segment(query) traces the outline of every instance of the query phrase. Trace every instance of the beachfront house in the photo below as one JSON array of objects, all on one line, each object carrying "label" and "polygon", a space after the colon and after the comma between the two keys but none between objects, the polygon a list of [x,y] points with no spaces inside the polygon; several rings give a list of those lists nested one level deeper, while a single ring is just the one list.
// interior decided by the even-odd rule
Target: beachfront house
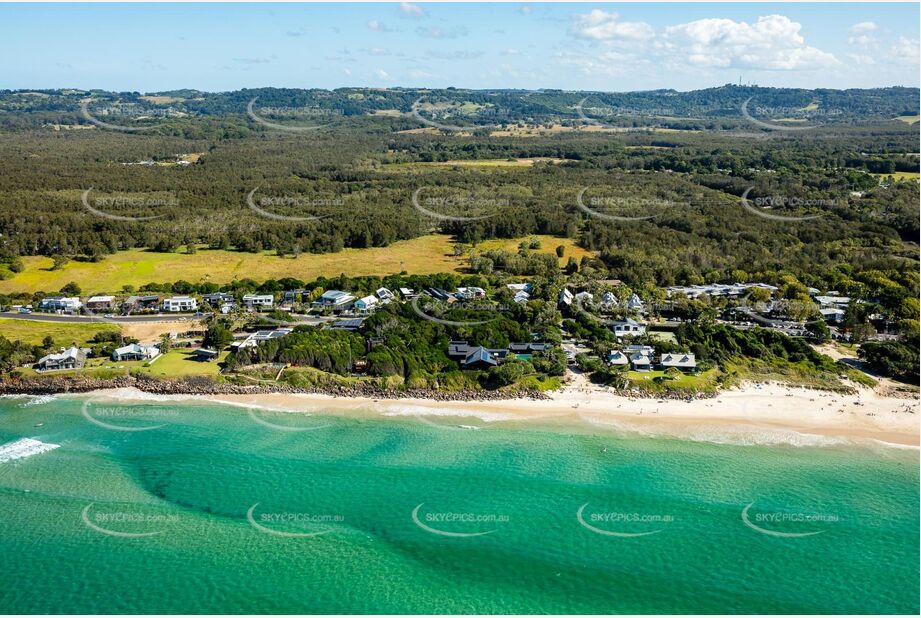
[{"label": "beachfront house", "polygon": [[88,298],[85,304],[87,310],[95,312],[100,311],[111,311],[114,307],[115,297],[110,295],[97,295]]},{"label": "beachfront house", "polygon": [[608,355],[607,360],[608,364],[612,366],[625,366],[629,364],[629,360],[628,356],[619,350],[612,350]]},{"label": "beachfront house", "polygon": [[266,329],[257,331],[246,336],[242,341],[238,341],[231,344],[231,350],[235,351],[246,348],[255,347],[262,342],[282,337],[291,333],[293,329],[289,328],[279,328],[275,329]]},{"label": "beachfront house", "polygon": [[660,365],[662,369],[676,368],[682,371],[695,371],[697,366],[694,354],[687,352],[682,353],[667,353],[662,355],[660,359]]},{"label": "beachfront house", "polygon": [[645,353],[640,351],[630,353],[629,358],[633,370],[638,371],[646,371],[650,370],[652,363],[651,357]]},{"label": "beachfront house", "polygon": [[271,309],[274,303],[274,297],[270,294],[245,294],[242,299],[243,304],[248,310]]},{"label": "beachfront house", "polygon": [[615,321],[611,324],[611,328],[614,332],[615,336],[619,338],[627,336],[640,336],[646,334],[646,325],[642,324],[631,318],[627,318],[623,320]]},{"label": "beachfront house", "polygon": [[53,313],[74,314],[79,312],[82,306],[80,299],[76,297],[71,297],[55,296],[43,298],[39,303],[38,308],[39,311]]},{"label": "beachfront house", "polygon": [[353,306],[356,311],[361,312],[369,312],[377,305],[379,301],[377,297],[373,295],[369,295],[356,300]]},{"label": "beachfront house", "polygon": [[113,361],[134,361],[151,360],[160,354],[159,347],[152,345],[148,346],[135,343],[118,348],[113,351],[111,357]]},{"label": "beachfront house", "polygon": [[73,346],[69,348],[63,348],[57,353],[50,354],[43,357],[36,363],[35,369],[39,371],[47,371],[77,369],[82,368],[86,359],[86,351]]},{"label": "beachfront house", "polygon": [[198,306],[197,300],[189,296],[178,296],[164,299],[162,306],[163,311],[168,312],[189,312],[197,310]]},{"label": "beachfront house", "polygon": [[328,290],[321,295],[320,298],[312,303],[314,307],[323,308],[344,309],[350,305],[355,301],[355,297],[343,291],[337,290]]}]

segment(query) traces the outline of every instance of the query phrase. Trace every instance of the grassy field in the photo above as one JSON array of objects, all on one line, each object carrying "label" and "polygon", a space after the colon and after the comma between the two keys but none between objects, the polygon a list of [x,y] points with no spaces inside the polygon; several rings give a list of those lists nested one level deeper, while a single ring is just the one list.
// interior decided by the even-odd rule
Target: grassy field
[{"label": "grassy field", "polygon": [[[25,271],[0,282],[0,293],[47,291],[54,292],[73,280],[81,287],[84,294],[119,292],[125,284],[139,287],[147,283],[166,283],[181,279],[194,283],[206,281],[225,283],[248,277],[259,281],[271,278],[294,277],[308,281],[320,276],[336,276],[343,273],[348,276],[396,274],[404,269],[411,274],[425,274],[460,271],[467,266],[467,257],[454,257],[452,238],[446,235],[429,235],[381,248],[349,249],[329,254],[303,254],[297,258],[281,258],[269,252],[259,254],[203,249],[194,254],[176,253],[158,253],[140,249],[120,252],[95,263],[72,261],[59,270],[51,270],[52,259],[44,257],[25,257]],[[566,255],[586,255],[585,251],[573,245],[571,240],[539,235],[544,251],[553,251],[560,243],[567,247]],[[494,248],[499,246],[516,251],[519,240],[499,240],[482,243],[478,248]]]},{"label": "grassy field", "polygon": [[472,167],[476,168],[483,167],[530,167],[538,163],[548,163],[557,164],[565,162],[566,159],[553,158],[547,157],[537,157],[533,158],[493,159],[465,160],[451,160],[439,162],[394,163],[385,165],[385,170],[402,169],[415,170],[436,167]]},{"label": "grassy field", "polygon": [[41,344],[44,337],[51,336],[54,340],[56,346],[68,346],[73,343],[84,345],[98,332],[119,330],[116,325],[95,323],[79,324],[0,318],[0,334],[10,340],[19,340],[34,345]]},{"label": "grassy field", "polygon": [[[535,238],[539,239],[541,243],[541,247],[537,252],[546,253],[554,252],[557,246],[561,245],[565,246],[564,255],[559,261],[560,265],[565,265],[571,255],[577,259],[580,259],[584,256],[590,256],[592,253],[576,245],[573,240],[565,238],[558,238],[551,236],[539,235],[528,238]],[[517,252],[519,243],[525,239],[491,239],[478,244],[477,249],[481,251],[496,249],[502,249],[512,252]]]},{"label": "grassy field", "polygon": [[911,180],[919,180],[919,172],[894,172],[890,174],[871,174],[881,180],[882,180],[890,176],[892,176],[896,182],[899,182]]},{"label": "grassy field", "polygon": [[919,122],[919,118],[921,118],[921,116],[917,115],[904,115],[897,117],[897,119],[908,124],[911,124]]},{"label": "grassy field", "polygon": [[706,392],[715,390],[718,370],[712,369],[698,374],[685,374],[669,375],[664,371],[657,370],[653,371],[635,371],[631,370],[626,372],[626,378],[635,386],[650,392],[679,391],[685,391]]}]

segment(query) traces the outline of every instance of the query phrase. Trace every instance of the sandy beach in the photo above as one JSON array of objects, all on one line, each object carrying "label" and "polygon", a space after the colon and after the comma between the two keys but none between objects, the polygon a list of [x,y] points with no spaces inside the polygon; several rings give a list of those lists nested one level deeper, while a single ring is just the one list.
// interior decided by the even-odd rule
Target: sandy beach
[{"label": "sandy beach", "polygon": [[532,423],[590,430],[634,433],[738,444],[826,445],[856,443],[872,443],[906,447],[919,447],[919,398],[883,396],[870,389],[859,389],[853,396],[776,384],[751,384],[725,391],[713,398],[683,401],[628,397],[579,382],[552,394],[549,400],[516,399],[493,401],[459,402],[405,399],[346,398],[318,394],[190,395],[157,396],[130,389],[102,392],[98,395],[123,399],[202,399],[261,410],[390,418],[415,418],[425,423],[452,428],[476,429],[509,424]]}]

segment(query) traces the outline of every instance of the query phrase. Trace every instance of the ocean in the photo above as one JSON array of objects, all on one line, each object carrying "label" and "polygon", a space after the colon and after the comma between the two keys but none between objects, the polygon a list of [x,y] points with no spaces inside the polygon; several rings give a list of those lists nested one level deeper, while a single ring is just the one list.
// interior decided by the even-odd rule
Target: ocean
[{"label": "ocean", "polygon": [[15,613],[919,613],[919,450],[852,444],[813,446],[728,444],[636,435],[588,425],[542,425],[536,422],[486,423],[447,417],[388,417],[290,414],[196,401],[113,401],[72,396],[0,398],[0,502],[0,611]]}]

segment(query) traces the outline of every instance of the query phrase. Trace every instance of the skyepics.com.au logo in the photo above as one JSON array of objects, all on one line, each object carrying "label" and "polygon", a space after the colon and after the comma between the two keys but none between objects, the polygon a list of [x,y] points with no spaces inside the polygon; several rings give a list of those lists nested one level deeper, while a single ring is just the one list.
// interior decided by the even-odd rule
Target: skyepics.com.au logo
[{"label": "skyepics.com.au logo", "polygon": [[[411,111],[414,118],[425,125],[445,131],[452,132],[468,132],[476,130],[482,127],[444,123],[424,116],[422,112],[423,98],[419,98],[412,104]],[[437,108],[433,106],[429,106],[426,110],[427,113],[433,113]]]},{"label": "skyepics.com.au logo", "polygon": [[159,405],[132,405],[128,406],[102,402],[95,402],[88,399],[82,404],[81,413],[86,420],[95,425],[111,431],[130,432],[139,432],[160,429],[177,420],[180,414],[177,408]]},{"label": "skyepics.com.au logo", "polygon": [[755,187],[748,187],[743,193],[740,199],[741,204],[745,210],[762,218],[773,221],[791,223],[812,220],[825,216],[821,213],[798,215],[780,215],[770,212],[776,208],[791,209],[822,208],[836,205],[836,201],[829,199],[820,199],[778,195],[772,196],[763,196],[750,199],[749,196]]},{"label": "skyepics.com.au logo", "polygon": [[[339,110],[304,106],[300,107],[284,106],[274,106],[262,107],[257,110],[254,106],[259,97],[255,97],[248,102],[246,109],[247,116],[255,122],[267,128],[274,130],[292,132],[310,132],[329,126],[332,120],[342,116],[343,112]],[[266,116],[272,118],[272,120],[267,119]]]},{"label": "skyepics.com.au logo", "polygon": [[752,286],[738,299],[737,311],[740,316],[759,325],[785,331],[790,335],[799,336],[806,334],[808,327],[825,321],[819,305],[810,299],[775,299],[771,292],[763,288]]},{"label": "skyepics.com.au logo", "polygon": [[246,412],[251,420],[262,427],[277,431],[292,433],[316,431],[331,427],[331,423],[319,422],[311,413],[272,411],[247,407]]},{"label": "skyepics.com.au logo", "polygon": [[[576,195],[576,206],[583,212],[592,217],[611,222],[627,222],[647,220],[660,216],[669,208],[673,207],[675,202],[657,197],[600,195],[585,195],[590,191],[590,187],[582,187]],[[600,193],[596,189],[593,193]]]},{"label": "skyepics.com.au logo", "polygon": [[666,514],[655,514],[624,511],[608,511],[588,510],[589,503],[584,503],[577,511],[576,516],[577,522],[583,527],[592,532],[603,536],[623,538],[635,538],[644,537],[656,534],[666,529],[666,525],[674,522],[676,517]]},{"label": "skyepics.com.au logo", "polygon": [[440,195],[433,195],[427,194],[433,190],[423,186],[412,193],[411,200],[413,207],[419,212],[427,217],[439,220],[459,222],[470,222],[486,219],[494,216],[511,205],[511,199],[503,197],[487,196],[458,193],[444,194],[443,190]]},{"label": "skyepics.com.au logo", "polygon": [[256,510],[260,503],[256,502],[247,510],[246,519],[253,528],[261,533],[282,538],[309,538],[322,536],[336,531],[336,526],[345,523],[345,516],[340,514],[318,513],[301,511],[267,511],[256,514]]},{"label": "skyepics.com.au logo", "polygon": [[479,513],[467,511],[436,511],[420,513],[425,503],[421,503],[412,510],[411,517],[414,524],[425,532],[435,535],[452,538],[468,538],[484,536],[496,532],[502,524],[507,524],[510,520],[509,516],[502,514]]},{"label": "skyepics.com.au logo", "polygon": [[822,107],[815,103],[800,107],[790,106],[768,106],[753,104],[754,97],[750,97],[741,104],[740,109],[742,116],[751,123],[762,128],[773,131],[802,131],[820,127],[827,121],[843,115],[843,111],[838,109]]},{"label": "skyepics.com.au logo", "polygon": [[[742,522],[749,528],[761,534],[774,537],[785,538],[797,538],[813,536],[826,532],[828,524],[836,523],[840,520],[838,515],[829,513],[810,513],[799,511],[776,510],[772,511],[753,511],[754,501],[743,508],[741,515]],[[821,526],[820,530],[815,528]]]},{"label": "skyepics.com.au logo", "polygon": [[[458,327],[482,325],[498,319],[498,313],[510,310],[509,306],[499,303],[490,303],[486,300],[478,301],[461,301],[451,302],[439,301],[429,296],[420,295],[412,299],[411,306],[415,314],[425,320],[448,326]],[[442,317],[451,312],[462,312],[466,315],[472,313],[476,315],[491,316],[485,319],[467,320],[455,320]]]},{"label": "skyepics.com.au logo", "polygon": [[149,215],[136,215],[114,214],[120,210],[128,210],[136,212],[147,212],[151,210],[161,210],[165,208],[173,208],[179,206],[179,199],[174,195],[166,194],[152,195],[123,193],[106,195],[95,194],[91,196],[95,188],[91,187],[81,193],[81,202],[84,208],[95,216],[117,221],[137,222],[148,221],[164,217],[165,213]]},{"label": "skyepics.com.au logo", "polygon": [[[80,101],[81,115],[88,121],[98,127],[109,130],[130,133],[142,132],[156,128],[169,118],[180,117],[187,115],[171,107],[145,106],[138,102],[111,101],[97,100],[87,98]],[[102,120],[98,116],[117,118],[120,122],[110,122]],[[136,124],[120,124],[130,121]]]},{"label": "skyepics.com.au logo", "polygon": [[611,129],[629,130],[634,127],[618,126],[612,122],[618,118],[628,119],[637,118],[671,117],[676,115],[676,111],[671,108],[660,108],[656,107],[642,108],[590,104],[589,100],[591,97],[585,96],[573,108],[582,122],[587,125]]},{"label": "skyepics.com.au logo", "polygon": [[319,221],[330,216],[329,214],[319,215],[282,215],[267,209],[282,209],[304,211],[314,211],[336,207],[344,205],[345,201],[339,197],[327,197],[296,195],[268,196],[255,197],[261,187],[257,187],[248,192],[246,199],[246,205],[260,216],[277,221],[295,222]]},{"label": "skyepics.com.au logo", "polygon": [[81,520],[86,527],[93,531],[110,537],[135,539],[156,536],[164,533],[169,525],[179,522],[179,516],[172,513],[144,513],[141,509],[128,511],[93,509],[95,503],[90,503],[81,510]]}]

